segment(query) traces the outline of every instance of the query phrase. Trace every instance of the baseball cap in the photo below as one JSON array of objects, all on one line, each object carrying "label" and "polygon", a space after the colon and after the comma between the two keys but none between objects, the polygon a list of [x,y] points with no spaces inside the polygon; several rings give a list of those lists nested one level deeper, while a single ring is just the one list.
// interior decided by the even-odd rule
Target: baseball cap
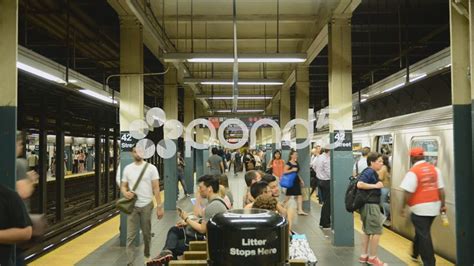
[{"label": "baseball cap", "polygon": [[410,155],[411,157],[415,157],[424,156],[424,149],[421,147],[415,147],[410,150]]}]

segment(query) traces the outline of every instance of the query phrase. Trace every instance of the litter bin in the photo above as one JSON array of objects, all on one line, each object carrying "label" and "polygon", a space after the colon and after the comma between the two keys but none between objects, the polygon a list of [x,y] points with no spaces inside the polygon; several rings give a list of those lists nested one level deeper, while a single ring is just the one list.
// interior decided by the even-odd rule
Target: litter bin
[{"label": "litter bin", "polygon": [[207,224],[207,236],[209,256],[209,265],[229,266],[232,265],[244,265],[248,266],[257,265],[285,265],[288,259],[289,249],[289,241],[288,224],[286,219],[274,212],[258,209],[238,209],[215,215]]}]

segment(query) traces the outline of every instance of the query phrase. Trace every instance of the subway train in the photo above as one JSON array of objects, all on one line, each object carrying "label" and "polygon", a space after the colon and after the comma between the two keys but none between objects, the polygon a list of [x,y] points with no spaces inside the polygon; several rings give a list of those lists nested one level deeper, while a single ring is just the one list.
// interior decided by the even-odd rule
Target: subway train
[{"label": "subway train", "polygon": [[[413,240],[414,232],[409,216],[402,217],[400,211],[403,203],[404,191],[399,187],[404,176],[411,166],[409,155],[410,147],[420,146],[425,149],[426,160],[436,165],[441,171],[445,186],[447,213],[449,220],[449,226],[443,226],[439,216],[434,220],[431,232],[436,253],[455,263],[456,257],[455,204],[453,141],[453,118],[452,106],[443,107],[395,117],[382,120],[368,124],[354,126],[353,133],[353,148],[355,161],[360,155],[359,150],[367,145],[373,151],[391,153],[391,195],[390,199],[391,215],[391,230]],[[313,134],[313,145],[328,143],[328,131]]]}]

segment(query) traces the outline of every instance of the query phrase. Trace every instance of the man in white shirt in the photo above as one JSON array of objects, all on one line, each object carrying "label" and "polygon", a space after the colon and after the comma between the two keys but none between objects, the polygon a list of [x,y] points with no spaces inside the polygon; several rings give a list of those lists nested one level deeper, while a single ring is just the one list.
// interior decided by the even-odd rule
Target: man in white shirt
[{"label": "man in white shirt", "polygon": [[[155,166],[144,161],[137,153],[136,148],[133,148],[132,155],[134,162],[126,166],[124,169],[122,178],[121,189],[122,194],[128,199],[133,198],[136,194],[137,198],[134,209],[127,219],[127,240],[126,249],[128,260],[128,265],[132,265],[134,260],[134,243],[139,225],[142,232],[144,241],[144,257],[148,260],[150,256],[151,228],[151,218],[153,207],[153,196],[155,197],[157,204],[156,214],[158,219],[162,218],[164,214],[163,210],[163,206],[161,202],[159,182],[159,175]],[[145,166],[147,167],[143,173],[142,178],[135,191],[131,191],[138,180]]]},{"label": "man in white shirt", "polygon": [[362,157],[354,164],[353,171],[353,176],[357,177],[358,176],[359,176],[362,171],[368,167],[367,161],[367,157],[370,152],[370,148],[368,147],[364,147],[362,150]]},{"label": "man in white shirt", "polygon": [[[311,189],[310,196],[311,196],[318,186],[318,180],[316,172],[316,160],[319,155],[320,155],[321,151],[321,145],[317,145],[312,149],[311,153],[310,170],[310,176],[311,180],[310,181]],[[317,196],[318,196],[318,200],[320,205],[322,204],[322,200],[321,191],[322,190],[318,189]]]},{"label": "man in white shirt", "polygon": [[324,229],[329,229],[331,225],[330,214],[331,216],[330,193],[330,180],[331,176],[330,169],[330,149],[324,149],[323,153],[317,157],[316,162],[316,174],[319,180],[319,189],[321,190],[323,206],[322,207],[320,221],[319,226]]},{"label": "man in white shirt", "polygon": [[430,232],[432,223],[436,216],[446,212],[444,185],[443,178],[439,169],[424,160],[424,150],[420,147],[411,148],[410,155],[413,166],[405,176],[400,186],[405,192],[405,204],[402,210],[402,216],[405,216],[405,206],[408,205],[412,213],[411,218],[415,228],[415,237],[413,241],[413,252],[411,256],[414,261],[418,260],[418,255],[420,255],[425,266],[435,266],[435,260],[434,251]]}]

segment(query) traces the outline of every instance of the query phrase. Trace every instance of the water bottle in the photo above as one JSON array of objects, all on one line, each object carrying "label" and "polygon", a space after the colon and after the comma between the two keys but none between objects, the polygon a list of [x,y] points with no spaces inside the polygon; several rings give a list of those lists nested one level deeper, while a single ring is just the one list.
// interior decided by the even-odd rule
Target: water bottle
[{"label": "water bottle", "polygon": [[449,226],[449,222],[448,218],[446,214],[446,212],[442,212],[441,215],[441,217],[442,225],[446,227]]}]

